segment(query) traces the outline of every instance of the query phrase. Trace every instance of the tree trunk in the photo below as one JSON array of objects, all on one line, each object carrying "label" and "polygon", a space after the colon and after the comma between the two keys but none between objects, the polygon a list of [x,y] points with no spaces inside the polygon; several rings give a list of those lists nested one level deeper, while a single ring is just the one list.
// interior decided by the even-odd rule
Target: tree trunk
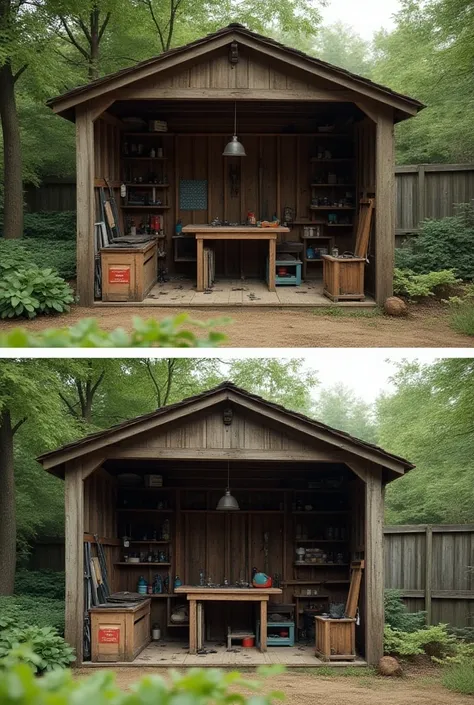
[{"label": "tree trunk", "polygon": [[12,426],[10,412],[6,410],[0,414],[0,547],[0,595],[12,595],[14,591],[14,586],[16,562],[16,519],[13,441],[14,432]]},{"label": "tree trunk", "polygon": [[100,11],[96,8],[91,12],[90,19],[90,59],[88,73],[89,80],[96,80],[99,76],[99,54],[100,48],[99,27]]},{"label": "tree trunk", "polygon": [[11,65],[8,61],[0,69],[0,116],[2,127],[4,150],[4,237],[11,239],[21,238],[23,233],[23,193],[22,170],[20,131],[15,95],[15,79],[12,72]]}]

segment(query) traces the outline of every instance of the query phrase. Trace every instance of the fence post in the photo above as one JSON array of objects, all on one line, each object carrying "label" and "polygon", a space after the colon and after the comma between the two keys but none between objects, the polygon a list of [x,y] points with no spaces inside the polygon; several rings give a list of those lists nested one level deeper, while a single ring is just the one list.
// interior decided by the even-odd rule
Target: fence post
[{"label": "fence post", "polygon": [[431,625],[432,619],[432,566],[433,544],[433,533],[431,525],[427,525],[425,531],[425,600],[426,622],[427,625]]},{"label": "fence post", "polygon": [[425,201],[426,196],[425,191],[425,165],[419,165],[417,177],[418,177],[418,210],[416,223],[416,227],[419,228],[419,224],[424,220],[426,216]]}]

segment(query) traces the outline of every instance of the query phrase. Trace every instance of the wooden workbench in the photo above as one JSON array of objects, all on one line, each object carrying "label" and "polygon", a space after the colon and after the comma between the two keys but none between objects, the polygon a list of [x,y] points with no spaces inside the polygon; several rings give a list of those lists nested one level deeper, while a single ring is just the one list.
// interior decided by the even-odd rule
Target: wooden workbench
[{"label": "wooden workbench", "polygon": [[238,240],[242,241],[255,240],[259,241],[264,240],[268,241],[269,247],[269,274],[268,285],[269,291],[275,291],[275,273],[276,251],[276,242],[278,233],[290,233],[289,228],[282,226],[267,228],[261,228],[254,226],[228,226],[190,225],[183,226],[182,232],[195,235],[197,246],[197,292],[204,292],[204,240]]},{"label": "wooden workbench", "polygon": [[229,601],[260,602],[260,652],[267,652],[267,605],[270,595],[281,595],[283,591],[279,588],[269,588],[205,587],[184,585],[175,589],[176,593],[186,594],[189,602],[189,653],[194,655],[197,651],[197,603],[209,601]]}]

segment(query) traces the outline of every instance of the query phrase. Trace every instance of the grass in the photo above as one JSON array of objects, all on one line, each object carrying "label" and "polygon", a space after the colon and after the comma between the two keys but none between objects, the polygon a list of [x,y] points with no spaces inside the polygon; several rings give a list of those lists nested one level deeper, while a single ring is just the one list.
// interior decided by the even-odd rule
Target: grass
[{"label": "grass", "polygon": [[442,678],[442,685],[451,691],[468,695],[474,695],[474,663],[471,659],[464,662],[447,667]]},{"label": "grass", "polygon": [[450,322],[453,329],[466,335],[474,336],[474,305],[470,303],[464,303],[457,307],[451,317]]},{"label": "grass", "polygon": [[342,677],[347,677],[364,678],[377,676],[377,672],[374,667],[366,666],[357,667],[353,666],[349,666],[342,668],[337,668],[329,666],[321,666],[319,667],[311,667],[294,669],[294,672],[302,672],[319,677],[329,677],[333,678]]},{"label": "grass", "polygon": [[313,310],[313,314],[317,316],[328,316],[344,318],[344,317],[351,318],[378,318],[384,315],[382,310],[380,307],[366,308],[359,308],[328,306],[326,307],[321,307]]}]

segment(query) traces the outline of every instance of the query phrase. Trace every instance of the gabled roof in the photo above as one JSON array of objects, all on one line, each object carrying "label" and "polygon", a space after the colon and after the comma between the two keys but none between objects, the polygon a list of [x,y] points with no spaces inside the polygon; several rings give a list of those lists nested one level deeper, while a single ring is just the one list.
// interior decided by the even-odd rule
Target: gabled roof
[{"label": "gabled roof", "polygon": [[391,105],[401,112],[404,118],[415,114],[425,106],[421,102],[368,79],[287,46],[273,39],[252,31],[237,23],[232,23],[226,27],[185,45],[171,49],[161,54],[95,80],[87,84],[75,88],[49,100],[47,104],[59,113],[89,99],[127,85],[143,78],[158,70],[170,67],[170,59],[175,59],[175,64],[186,60],[199,50],[201,55],[218,47],[227,45],[234,41],[240,41],[248,46],[266,53],[277,51],[278,57],[308,70],[320,69],[321,76],[356,92],[367,94],[373,99]]},{"label": "gabled roof", "polygon": [[403,474],[416,466],[403,458],[390,453],[377,446],[357,438],[321,422],[250,393],[230,382],[225,382],[211,389],[160,409],[113,426],[103,431],[94,433],[39,456],[38,461],[49,471],[58,474],[54,469],[61,465],[66,461],[73,460],[118,442],[122,442],[142,432],[147,431],[170,421],[188,416],[226,401],[238,404],[267,418],[271,415],[273,420],[289,427],[293,430],[334,445],[339,450],[343,450],[371,461],[389,469],[398,474]]}]

